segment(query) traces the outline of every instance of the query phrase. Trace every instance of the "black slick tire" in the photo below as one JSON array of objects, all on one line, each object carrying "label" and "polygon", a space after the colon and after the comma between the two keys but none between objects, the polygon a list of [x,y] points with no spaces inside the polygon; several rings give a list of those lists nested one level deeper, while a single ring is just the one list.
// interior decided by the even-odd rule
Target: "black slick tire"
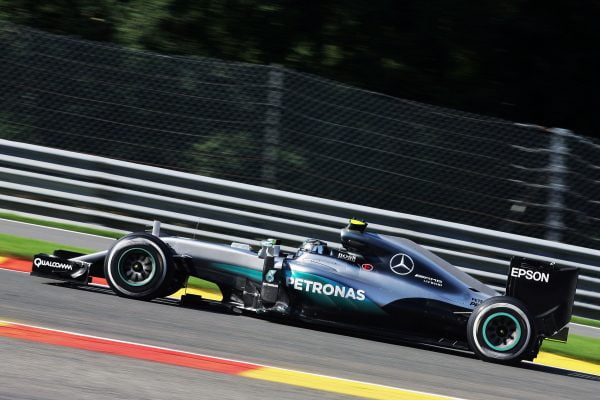
[{"label": "black slick tire", "polygon": [[537,339],[534,321],[525,305],[517,299],[505,296],[496,296],[485,301],[476,308],[470,317],[467,326],[467,336],[470,347],[479,358],[487,361],[508,364],[517,363],[528,356]]},{"label": "black slick tire", "polygon": [[170,294],[177,290],[174,286],[182,280],[176,275],[175,266],[172,259],[172,250],[158,238],[152,235],[144,233],[134,233],[120,239],[109,249],[105,258],[104,269],[106,280],[113,291],[119,296],[129,298],[141,300],[150,300],[157,297],[162,297]]}]

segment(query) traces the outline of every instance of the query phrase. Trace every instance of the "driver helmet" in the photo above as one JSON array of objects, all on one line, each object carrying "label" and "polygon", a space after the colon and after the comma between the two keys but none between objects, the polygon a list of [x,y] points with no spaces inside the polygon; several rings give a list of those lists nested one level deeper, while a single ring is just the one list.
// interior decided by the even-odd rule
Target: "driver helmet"
[{"label": "driver helmet", "polygon": [[320,254],[322,255],[327,254],[328,248],[327,243],[317,239],[306,239],[302,244],[300,248],[301,251],[313,254]]}]

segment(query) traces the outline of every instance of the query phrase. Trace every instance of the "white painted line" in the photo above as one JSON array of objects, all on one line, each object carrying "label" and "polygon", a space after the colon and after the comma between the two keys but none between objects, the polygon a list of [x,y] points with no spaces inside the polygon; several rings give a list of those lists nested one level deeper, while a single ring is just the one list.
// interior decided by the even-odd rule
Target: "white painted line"
[{"label": "white painted line", "polygon": [[596,327],[583,324],[576,323],[572,322],[571,321],[569,325],[571,325],[586,328],[598,330],[600,331],[600,327]]},{"label": "white painted line", "polygon": [[13,272],[25,274],[30,274],[30,272],[25,271],[21,271],[12,269],[4,268],[0,265],[0,270],[4,271],[8,271]]}]

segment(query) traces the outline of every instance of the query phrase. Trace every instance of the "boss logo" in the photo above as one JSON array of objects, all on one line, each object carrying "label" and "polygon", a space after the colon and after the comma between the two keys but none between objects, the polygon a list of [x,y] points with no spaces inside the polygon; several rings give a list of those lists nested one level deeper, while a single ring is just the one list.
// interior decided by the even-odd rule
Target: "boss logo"
[{"label": "boss logo", "polygon": [[338,259],[342,259],[343,260],[352,262],[356,262],[357,257],[355,255],[351,255],[346,253],[339,252],[338,255]]},{"label": "boss logo", "polygon": [[517,278],[523,278],[527,280],[532,280],[537,282],[541,282],[548,283],[550,275],[551,274],[538,271],[535,271],[527,269],[517,268],[513,268],[511,271],[511,276]]}]

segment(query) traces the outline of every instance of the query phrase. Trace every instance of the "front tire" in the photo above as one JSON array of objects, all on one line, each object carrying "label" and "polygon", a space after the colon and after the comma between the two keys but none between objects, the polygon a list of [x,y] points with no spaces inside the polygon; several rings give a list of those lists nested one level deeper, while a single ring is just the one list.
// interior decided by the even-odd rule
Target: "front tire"
[{"label": "front tire", "polygon": [[471,348],[478,357],[487,361],[502,363],[516,363],[527,357],[537,339],[533,320],[526,306],[517,299],[505,296],[497,296],[486,300],[474,310],[469,319],[467,327],[468,342]]},{"label": "front tire", "polygon": [[104,271],[108,284],[117,295],[124,297],[142,300],[150,300],[157,297],[162,297],[172,293],[166,293],[173,290],[173,282],[177,281],[170,248],[163,242],[154,236],[143,233],[127,235],[115,243],[109,250],[105,259]]}]

